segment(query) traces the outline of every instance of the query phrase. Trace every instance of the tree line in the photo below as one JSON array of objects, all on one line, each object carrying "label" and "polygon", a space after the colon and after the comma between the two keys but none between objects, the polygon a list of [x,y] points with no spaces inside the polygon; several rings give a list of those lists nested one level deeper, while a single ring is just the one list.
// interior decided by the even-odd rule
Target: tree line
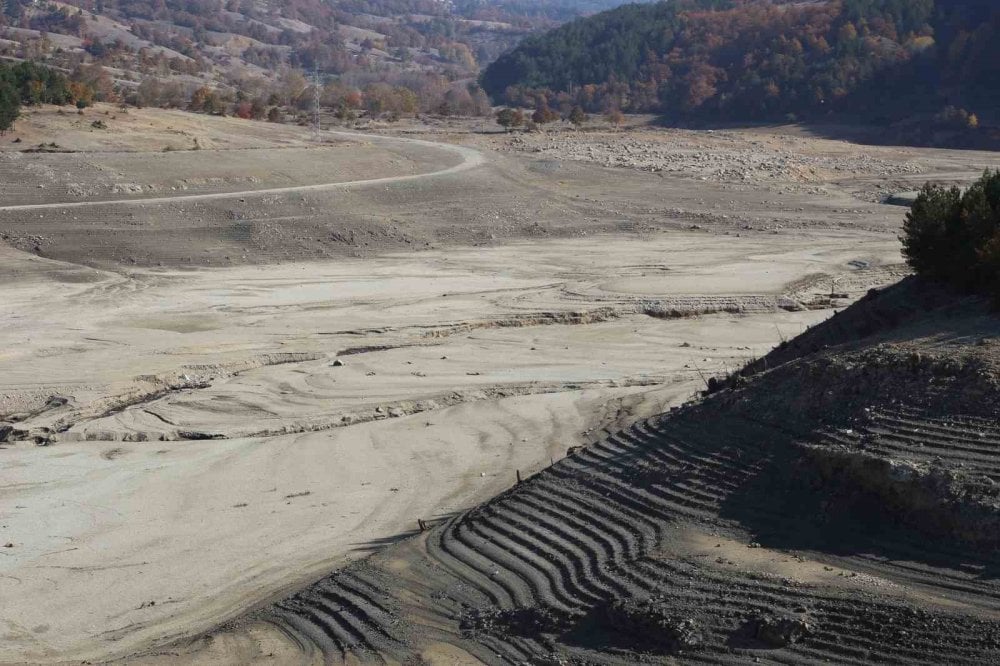
[{"label": "tree line", "polygon": [[19,116],[21,107],[42,104],[54,104],[59,105],[74,104],[81,108],[90,105],[94,98],[94,88],[82,80],[72,80],[59,71],[31,62],[23,62],[8,64],[0,62],[0,134],[10,130]]},{"label": "tree line", "polygon": [[174,108],[215,115],[232,115],[240,118],[284,122],[289,119],[304,121],[312,112],[317,99],[322,110],[332,111],[339,120],[350,122],[364,115],[371,119],[392,120],[421,113],[448,115],[479,116],[491,114],[492,107],[484,92],[474,83],[451,82],[434,73],[394,77],[354,85],[334,77],[315,83],[294,69],[284,68],[274,80],[258,79],[245,80],[240,87],[229,87],[186,84],[171,78],[146,77],[135,87],[113,82],[104,66],[94,64],[80,65],[68,75],[46,65],[25,61],[12,64],[0,64],[0,133],[10,130],[19,115],[21,107],[41,104],[72,105],[84,108],[96,102],[109,102],[125,106]]},{"label": "tree line", "polygon": [[814,3],[757,0],[675,0],[650,5],[626,6],[572,22],[541,36],[530,37],[484,70],[480,83],[496,102],[535,106],[542,98],[551,105],[580,106],[589,112],[656,112],[678,119],[787,120],[841,113],[894,122],[922,110],[938,113],[948,105],[994,119],[1000,106],[1000,6],[991,0],[836,0]]}]

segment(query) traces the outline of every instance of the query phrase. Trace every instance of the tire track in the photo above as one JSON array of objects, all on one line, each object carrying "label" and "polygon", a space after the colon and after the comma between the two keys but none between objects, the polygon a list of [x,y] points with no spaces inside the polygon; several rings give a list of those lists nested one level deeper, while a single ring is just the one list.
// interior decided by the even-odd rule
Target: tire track
[{"label": "tire track", "polygon": [[206,201],[245,197],[342,189],[404,183],[429,178],[453,175],[485,164],[485,158],[481,152],[467,147],[410,138],[363,134],[340,131],[328,131],[329,134],[346,138],[385,143],[399,143],[444,151],[458,156],[461,160],[458,164],[436,171],[418,174],[329,183],[226,192],[208,193],[137,199],[123,199],[58,202],[39,204],[24,204],[0,206],[0,212],[13,212],[60,209],[73,209],[100,206],[138,206],[200,201]]},{"label": "tire track", "polygon": [[[487,663],[515,663],[558,649],[563,654],[596,663],[628,663],[629,647],[590,648],[573,643],[559,623],[582,623],[613,599],[652,596],[677,613],[700,618],[703,644],[679,654],[685,663],[736,663],[759,647],[738,642],[746,622],[754,617],[807,615],[814,629],[804,641],[767,653],[773,663],[982,663],[1000,655],[1000,624],[940,609],[921,609],[888,597],[879,601],[848,588],[833,586],[818,588],[696,561],[682,552],[670,552],[670,526],[690,520],[727,527],[718,517],[719,508],[755,481],[768,442],[788,441],[782,432],[732,419],[719,419],[707,426],[684,413],[669,418],[641,421],[568,458],[485,505],[432,530],[425,540],[404,545],[402,557],[419,571],[409,576],[433,581],[437,605],[418,605],[436,625],[453,627],[450,641],[466,650],[474,643],[486,649]],[[390,579],[386,588],[367,587],[370,607],[380,611],[336,613],[322,603],[299,600],[292,611],[322,626],[320,630],[287,617],[288,608],[265,617],[302,642],[319,640],[324,654],[335,654],[330,645],[353,655],[406,654],[405,640],[388,644],[388,629],[409,613],[391,616],[384,610],[400,600]],[[898,581],[919,580],[920,584],[964,597],[994,597],[999,591],[995,582],[959,585],[938,567],[926,564],[920,572],[901,573],[901,563],[867,561],[867,568]],[[337,599],[350,592],[352,577],[339,576]],[[469,622],[473,610],[494,612],[496,618]],[[534,620],[512,620],[517,612],[541,613]],[[903,428],[926,423],[911,414]],[[736,440],[719,436],[725,431],[742,433]],[[969,631],[969,622],[980,625],[981,637]],[[322,588],[329,591],[335,580],[327,579]]]},{"label": "tire track", "polygon": [[[489,663],[747,663],[759,659],[778,664],[1000,664],[1000,548],[979,545],[941,517],[981,514],[1000,466],[1000,420],[992,411],[1000,402],[1000,383],[975,383],[979,367],[965,363],[951,376],[939,365],[929,365],[934,381],[929,383],[912,362],[891,357],[865,365],[856,354],[837,367],[828,355],[790,361],[734,388],[665,415],[637,422],[571,455],[490,501],[372,557],[364,570],[379,571],[379,583],[365,589],[374,606],[393,611],[365,616],[380,627],[357,637],[358,620],[322,614],[307,601],[296,607],[303,618],[339,624],[318,629],[282,612],[264,612],[259,621],[275,624],[302,644],[346,634],[335,643],[345,654],[405,658],[420,652],[430,630],[436,643],[451,644]],[[332,576],[316,586],[350,588]]]}]

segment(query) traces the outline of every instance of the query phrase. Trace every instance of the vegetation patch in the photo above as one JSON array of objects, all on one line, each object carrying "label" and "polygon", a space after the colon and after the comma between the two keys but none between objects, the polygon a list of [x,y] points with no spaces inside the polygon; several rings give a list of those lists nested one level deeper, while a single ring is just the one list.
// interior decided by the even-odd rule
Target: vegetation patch
[{"label": "vegetation patch", "polygon": [[769,0],[678,0],[647,5],[629,5],[574,22],[545,34],[529,38],[485,69],[480,84],[495,100],[514,106],[554,105],[565,112],[576,106],[591,112],[655,112],[676,120],[794,120],[825,118],[832,113],[894,126],[926,142],[970,143],[969,137],[995,136],[982,122],[987,111],[997,109],[996,67],[1000,59],[997,32],[1000,27],[1000,8],[982,0],[838,0],[827,2],[777,2]]},{"label": "vegetation patch", "polygon": [[903,251],[909,265],[920,275],[946,283],[963,291],[987,294],[1000,301],[1000,170],[986,173],[963,193],[958,187],[944,188],[931,184],[926,185],[920,193],[907,216],[904,224]]}]

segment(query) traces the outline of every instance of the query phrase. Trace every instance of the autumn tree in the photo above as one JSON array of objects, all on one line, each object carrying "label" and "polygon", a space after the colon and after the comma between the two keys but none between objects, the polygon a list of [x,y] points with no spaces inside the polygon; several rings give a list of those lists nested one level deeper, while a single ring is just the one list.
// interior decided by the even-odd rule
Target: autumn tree
[{"label": "autumn tree", "polygon": [[93,92],[93,101],[108,102],[117,102],[120,97],[113,80],[107,70],[103,66],[96,64],[82,64],[75,69],[69,78],[73,81],[89,87]]},{"label": "autumn tree", "polygon": [[508,132],[515,128],[524,125],[524,117],[521,110],[506,107],[496,112],[496,122]]},{"label": "autumn tree", "polygon": [[241,100],[235,104],[232,114],[241,119],[253,119],[252,103],[248,100]]},{"label": "autumn tree", "polygon": [[549,107],[547,100],[543,97],[542,97],[531,117],[531,120],[538,125],[543,125],[558,120],[559,115]]},{"label": "autumn tree", "polygon": [[74,81],[69,84],[70,100],[79,110],[90,106],[94,103],[94,90],[85,84],[77,81]]},{"label": "autumn tree", "polygon": [[199,112],[211,114],[220,114],[224,112],[226,107],[224,101],[221,97],[218,92],[206,86],[202,86],[195,90],[192,94],[188,107],[189,110]]}]

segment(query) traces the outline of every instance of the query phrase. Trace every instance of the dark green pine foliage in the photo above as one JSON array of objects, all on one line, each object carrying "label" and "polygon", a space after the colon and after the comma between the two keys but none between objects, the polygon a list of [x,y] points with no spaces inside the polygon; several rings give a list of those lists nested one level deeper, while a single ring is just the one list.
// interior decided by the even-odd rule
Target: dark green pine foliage
[{"label": "dark green pine foliage", "polygon": [[480,83],[490,95],[501,95],[510,85],[564,91],[583,84],[608,81],[614,78],[627,80],[636,76],[647,50],[664,51],[672,44],[679,19],[676,5],[664,2],[650,5],[629,5],[588,18],[576,20],[546,34],[525,39],[514,51],[502,56],[485,70]]},{"label": "dark green pine foliage", "polygon": [[62,105],[68,104],[72,100],[68,79],[60,72],[32,62],[22,62],[11,65],[0,63],[0,133],[10,130],[18,117],[22,105],[30,106],[44,103]]},{"label": "dark green pine foliage", "polygon": [[903,242],[904,254],[910,266],[920,275],[949,284],[961,290],[990,294],[1000,302],[1000,171],[987,171],[982,178],[963,193],[957,188],[944,188],[932,185],[925,186],[907,216],[904,226]]},{"label": "dark green pine foliage", "polygon": [[16,88],[16,84],[9,68],[0,65],[0,134],[4,133],[13,127],[13,125],[19,115],[20,109],[20,98]]}]

